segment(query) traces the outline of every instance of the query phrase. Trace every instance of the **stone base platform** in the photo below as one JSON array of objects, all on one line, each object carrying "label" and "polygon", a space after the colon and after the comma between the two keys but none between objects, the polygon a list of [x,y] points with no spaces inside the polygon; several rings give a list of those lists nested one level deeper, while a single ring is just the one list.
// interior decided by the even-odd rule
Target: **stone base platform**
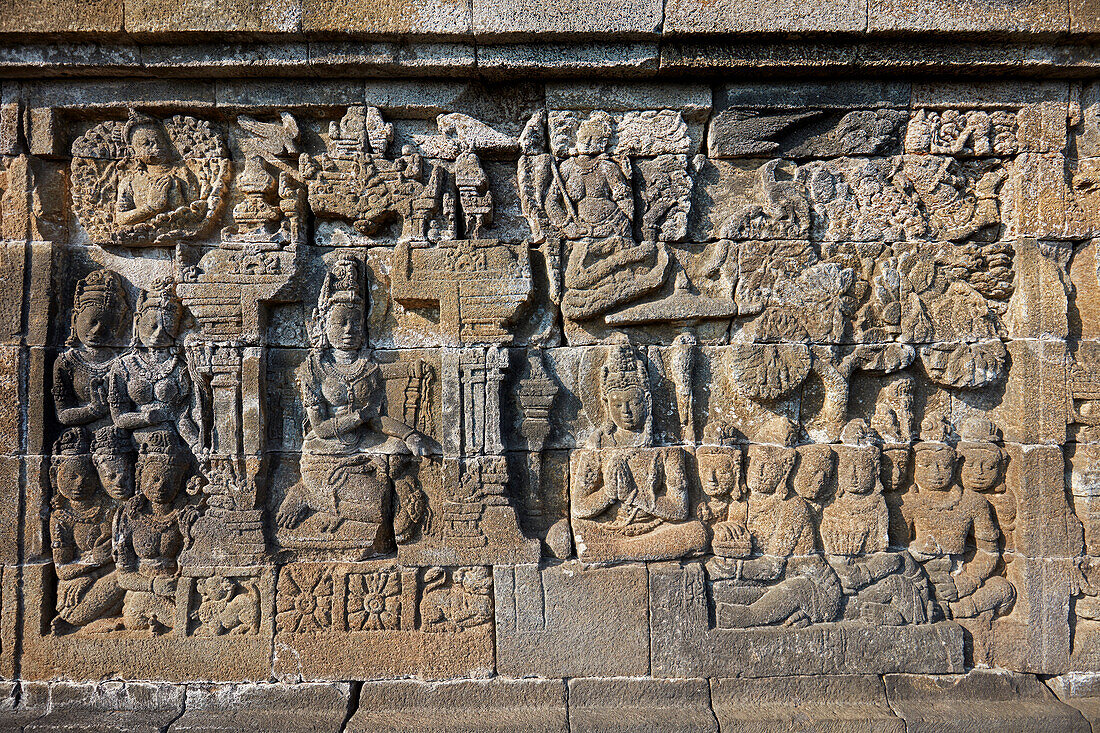
[{"label": "stone base platform", "polygon": [[995,730],[1090,733],[1100,718],[1100,675],[1077,675],[1043,681],[1031,675],[975,670],[963,675],[884,675],[799,676],[767,679],[727,679],[581,678],[566,680],[500,678],[433,683],[410,680],[356,683],[181,685],[141,683],[0,683],[0,731],[65,731],[75,733],[181,733],[251,731],[270,733],[311,731],[328,732],[428,731],[438,733],[481,731],[572,732],[664,731],[712,733],[722,730],[754,732],[810,730],[838,733],[873,730],[888,733],[989,731]]}]

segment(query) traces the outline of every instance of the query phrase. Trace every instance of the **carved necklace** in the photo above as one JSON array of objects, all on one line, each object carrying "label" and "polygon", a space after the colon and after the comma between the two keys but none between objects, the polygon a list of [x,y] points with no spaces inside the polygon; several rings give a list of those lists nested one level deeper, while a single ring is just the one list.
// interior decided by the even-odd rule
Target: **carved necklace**
[{"label": "carved necklace", "polygon": [[343,382],[350,392],[351,385],[361,377],[369,365],[369,360],[359,355],[351,364],[343,366],[334,358],[326,361],[323,357],[320,361],[322,368],[328,375],[336,378]]},{"label": "carved necklace", "polygon": [[106,375],[109,371],[114,357],[110,357],[101,362],[94,362],[87,359],[82,350],[74,348],[71,352],[74,367],[79,370],[94,377],[101,377]]},{"label": "carved necklace", "polygon": [[160,362],[149,358],[148,355],[139,352],[135,354],[137,365],[141,375],[152,382],[158,382],[165,378],[174,371],[179,362],[180,358],[177,353],[170,358]]}]

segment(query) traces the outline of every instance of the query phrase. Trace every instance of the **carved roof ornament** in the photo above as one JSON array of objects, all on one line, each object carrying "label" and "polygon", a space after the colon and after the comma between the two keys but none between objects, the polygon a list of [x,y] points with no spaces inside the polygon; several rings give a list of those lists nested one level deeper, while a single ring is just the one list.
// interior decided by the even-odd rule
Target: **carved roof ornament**
[{"label": "carved roof ornament", "polygon": [[128,120],[110,120],[93,127],[72,143],[72,186],[74,211],[90,238],[94,243],[145,246],[165,244],[202,235],[215,223],[225,204],[230,172],[228,153],[224,142],[207,121],[179,114],[163,121],[131,109]]}]

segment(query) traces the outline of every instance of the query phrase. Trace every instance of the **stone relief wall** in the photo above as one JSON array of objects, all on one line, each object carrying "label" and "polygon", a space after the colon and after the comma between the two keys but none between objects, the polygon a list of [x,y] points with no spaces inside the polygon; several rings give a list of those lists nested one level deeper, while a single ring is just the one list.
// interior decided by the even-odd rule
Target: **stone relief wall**
[{"label": "stone relief wall", "polygon": [[614,676],[663,678],[962,672],[977,665],[1047,675],[1100,669],[1100,254],[1100,103],[1093,85],[691,85],[555,83],[482,87],[449,105],[406,98],[393,81],[388,103],[208,106],[148,98],[144,104],[54,105],[47,94],[3,106],[3,388],[0,673],[29,680],[279,681]]}]

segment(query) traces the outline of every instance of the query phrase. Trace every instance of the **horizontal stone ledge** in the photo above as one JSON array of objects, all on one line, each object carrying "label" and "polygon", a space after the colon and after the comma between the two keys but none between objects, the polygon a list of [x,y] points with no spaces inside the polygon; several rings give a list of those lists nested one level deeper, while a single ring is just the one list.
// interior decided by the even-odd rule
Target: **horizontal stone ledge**
[{"label": "horizontal stone ledge", "polygon": [[716,81],[759,80],[762,71],[781,79],[786,74],[833,79],[856,75],[867,69],[920,70],[921,74],[974,72],[1067,78],[1093,74],[1100,65],[1087,36],[1033,34],[1010,38],[908,34],[903,36],[847,34],[769,38],[754,33],[717,37],[698,34],[644,38],[557,38],[534,34],[512,40],[469,36],[437,39],[396,36],[310,38],[296,34],[278,34],[260,38],[221,37],[205,34],[188,43],[187,34],[137,42],[131,37],[76,35],[60,41],[55,34],[0,33],[0,77],[113,76],[168,78],[199,77],[203,80],[264,75],[274,77],[369,75],[391,79],[432,72],[452,77],[503,77],[522,72],[525,78],[563,78],[593,71],[613,72],[614,77],[639,79],[714,76]]}]

